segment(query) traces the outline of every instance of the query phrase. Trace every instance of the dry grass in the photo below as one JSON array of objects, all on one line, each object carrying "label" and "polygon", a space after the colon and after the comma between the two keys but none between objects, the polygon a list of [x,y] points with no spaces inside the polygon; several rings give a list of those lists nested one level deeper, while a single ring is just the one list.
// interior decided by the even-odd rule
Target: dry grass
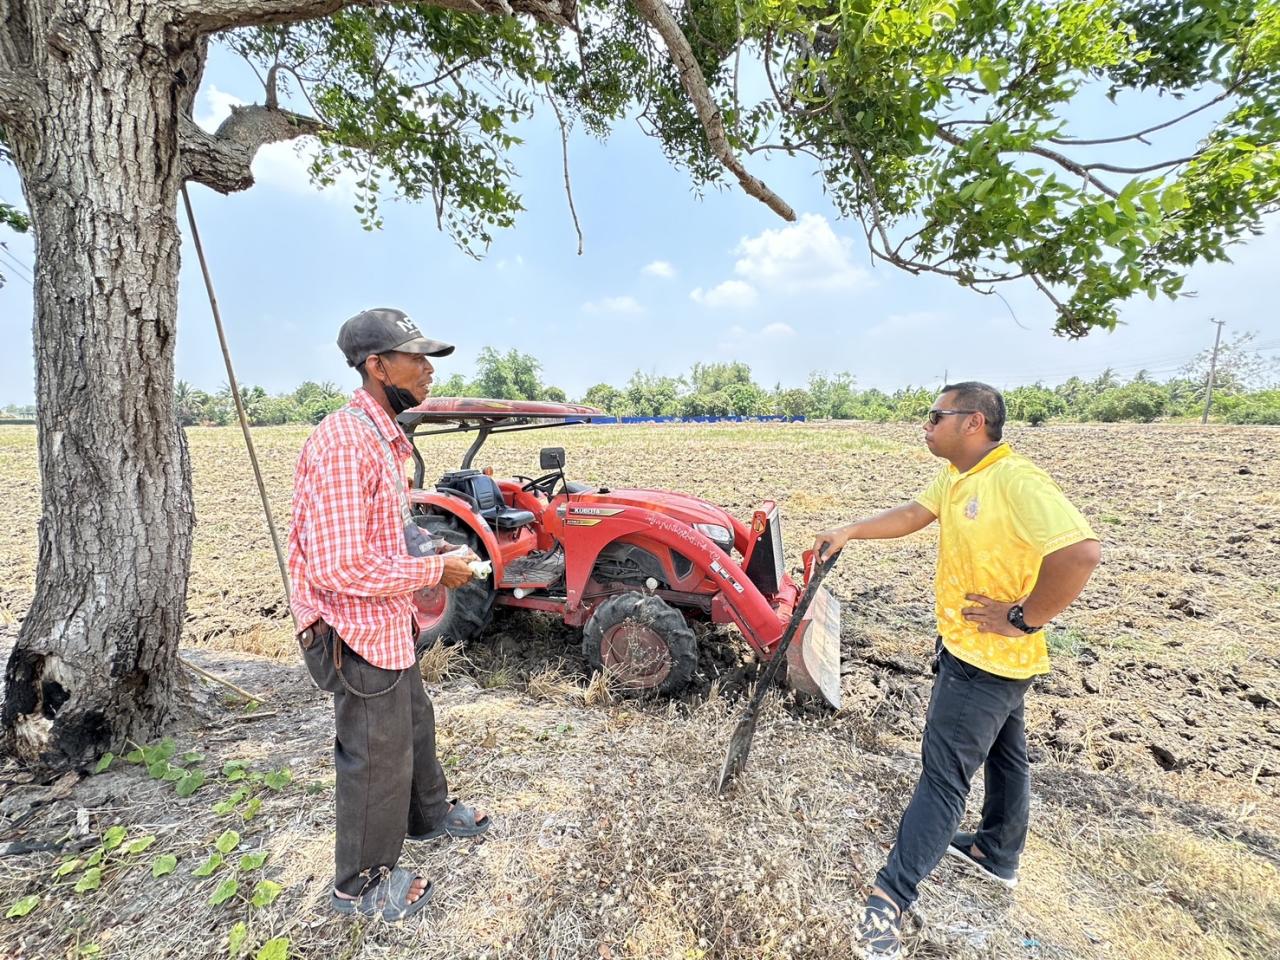
[{"label": "dry grass", "polygon": [[[730,636],[703,635],[714,656],[680,704],[620,702],[605,678],[586,679],[576,637],[542,616],[503,616],[482,643],[430,651],[427,674],[438,709],[441,756],[456,792],[493,810],[499,825],[484,843],[416,845],[407,856],[439,883],[438,904],[407,928],[335,922],[323,904],[332,869],[332,726],[326,702],[299,673],[267,539],[234,432],[191,431],[199,516],[185,655],[268,698],[269,719],[238,713],[178,736],[204,753],[211,780],[186,802],[133,766],[83,781],[67,800],[31,808],[47,791],[1,768],[0,826],[30,814],[22,835],[55,840],[74,830],[80,807],[94,836],[115,823],[158,838],[142,864],[112,872],[96,895],[51,888],[52,854],[0,858],[0,910],[30,891],[43,899],[26,919],[0,922],[0,957],[74,956],[78,945],[129,958],[224,956],[225,935],[237,919],[248,919],[254,950],[271,936],[289,936],[296,957],[433,958],[846,958],[862,886],[879,866],[918,769],[915,753],[927,698],[933,537],[851,546],[831,583],[844,606],[846,707],[834,718],[769,708],[738,792],[722,801],[709,794],[739,708],[722,697],[750,682],[713,666],[740,656]],[[911,943],[913,957],[1246,959],[1280,956],[1280,688],[1280,585],[1280,448],[1274,430],[1065,426],[1015,432],[1013,441],[1052,472],[1104,537],[1105,564],[1055,636],[1055,674],[1038,685],[1027,706],[1035,796],[1022,886],[1011,896],[943,866],[922,890],[923,929]],[[782,502],[786,555],[797,558],[813,531],[913,496],[936,467],[911,429],[891,425],[582,429],[551,439],[528,433],[493,440],[484,457],[501,471],[527,472],[541,443],[564,443],[576,480],[688,488],[745,516],[766,497]],[[0,430],[0,483],[25,493],[0,504],[0,618],[20,619],[33,589],[36,496],[33,433]],[[207,904],[218,880],[190,876],[220,832],[235,823],[249,846],[271,852],[265,872],[285,890],[270,908]],[[295,779],[248,824],[209,808],[235,788],[217,771],[237,757],[267,770],[288,765]],[[304,431],[272,428],[258,433],[277,515],[287,515],[290,471]],[[462,440],[427,446],[427,462],[442,469],[460,459]],[[148,864],[157,851],[181,858],[174,874],[152,882]]]}]

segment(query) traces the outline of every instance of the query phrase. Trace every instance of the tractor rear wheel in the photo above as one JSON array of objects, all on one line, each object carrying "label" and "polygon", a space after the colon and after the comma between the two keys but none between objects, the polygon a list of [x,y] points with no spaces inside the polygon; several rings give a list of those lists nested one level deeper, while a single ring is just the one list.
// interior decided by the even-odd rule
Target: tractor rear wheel
[{"label": "tractor rear wheel", "polygon": [[[415,613],[419,627],[416,648],[419,653],[431,647],[438,640],[447,645],[464,643],[478,636],[491,621],[496,595],[493,580],[489,578],[473,579],[457,589],[449,590],[440,585],[425,588],[414,595]],[[487,555],[479,538],[453,517],[432,513],[416,516],[415,521],[435,537],[439,537],[456,546],[466,546],[484,560]]]},{"label": "tractor rear wheel", "polygon": [[693,631],[679,611],[656,596],[638,592],[628,592],[606,599],[594,612],[584,628],[583,641],[584,653],[593,671],[608,670],[624,695],[638,696],[650,693],[666,696],[677,693],[689,683],[696,665],[696,641]]}]

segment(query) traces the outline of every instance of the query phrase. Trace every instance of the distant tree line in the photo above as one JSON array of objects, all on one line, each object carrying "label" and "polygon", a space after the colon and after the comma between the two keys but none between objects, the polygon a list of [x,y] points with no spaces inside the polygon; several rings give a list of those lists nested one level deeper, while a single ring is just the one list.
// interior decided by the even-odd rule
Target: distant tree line
[{"label": "distant tree line", "polygon": [[[617,416],[776,416],[880,421],[917,421],[923,418],[936,394],[936,386],[908,386],[889,393],[875,388],[859,389],[853,374],[814,372],[805,387],[764,388],[754,381],[747,363],[696,363],[685,376],[658,376],[637,371],[622,387],[598,382],[578,400]],[[1109,370],[1092,379],[1074,377],[1057,386],[1027,385],[1004,390],[1010,420],[1038,425],[1049,421],[1150,422],[1164,418],[1198,418],[1203,410],[1210,358],[1207,350],[1170,378],[1160,381],[1141,371],[1126,382]],[[1238,424],[1280,424],[1280,364],[1257,348],[1254,333],[1238,335],[1220,348],[1214,379],[1213,420]],[[536,358],[513,349],[503,353],[487,346],[480,353],[473,378],[457,372],[434,386],[433,396],[469,396],[566,402],[565,390],[543,383],[541,364]],[[288,394],[270,395],[260,386],[241,387],[241,398],[252,425],[314,424],[346,402],[350,392],[334,384],[307,382]],[[179,380],[175,393],[176,412],[182,425],[223,425],[235,422],[236,414],[229,387],[210,394]],[[9,405],[0,416],[33,418],[34,406]]]}]

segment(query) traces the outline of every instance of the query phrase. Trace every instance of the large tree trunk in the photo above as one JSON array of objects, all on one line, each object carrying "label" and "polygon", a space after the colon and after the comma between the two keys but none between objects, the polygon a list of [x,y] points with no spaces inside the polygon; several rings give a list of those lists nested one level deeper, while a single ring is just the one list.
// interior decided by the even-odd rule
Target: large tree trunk
[{"label": "large tree trunk", "polygon": [[[72,22],[28,23],[31,63],[47,90],[47,103],[30,125],[7,129],[29,204],[36,244],[35,323],[39,457],[43,501],[36,593],[8,663],[0,729],[4,748],[22,757],[63,765],[153,737],[172,714],[194,522],[188,454],[173,408],[176,297],[180,242],[175,216],[180,174],[178,134],[182,78],[197,81],[202,47],[175,51],[160,18],[148,14],[147,4],[84,0]],[[62,5],[29,4],[26,13],[34,22]]]}]

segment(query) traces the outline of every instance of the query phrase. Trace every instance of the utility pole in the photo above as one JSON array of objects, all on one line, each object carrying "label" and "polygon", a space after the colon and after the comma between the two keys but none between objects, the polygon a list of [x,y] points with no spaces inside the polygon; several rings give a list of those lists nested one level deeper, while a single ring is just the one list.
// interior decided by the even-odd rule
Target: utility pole
[{"label": "utility pole", "polygon": [[1201,422],[1203,426],[1207,423],[1211,407],[1216,365],[1221,333],[1225,321],[1217,321],[1211,318],[1211,322],[1216,324],[1217,328],[1206,387],[1206,400]]}]

